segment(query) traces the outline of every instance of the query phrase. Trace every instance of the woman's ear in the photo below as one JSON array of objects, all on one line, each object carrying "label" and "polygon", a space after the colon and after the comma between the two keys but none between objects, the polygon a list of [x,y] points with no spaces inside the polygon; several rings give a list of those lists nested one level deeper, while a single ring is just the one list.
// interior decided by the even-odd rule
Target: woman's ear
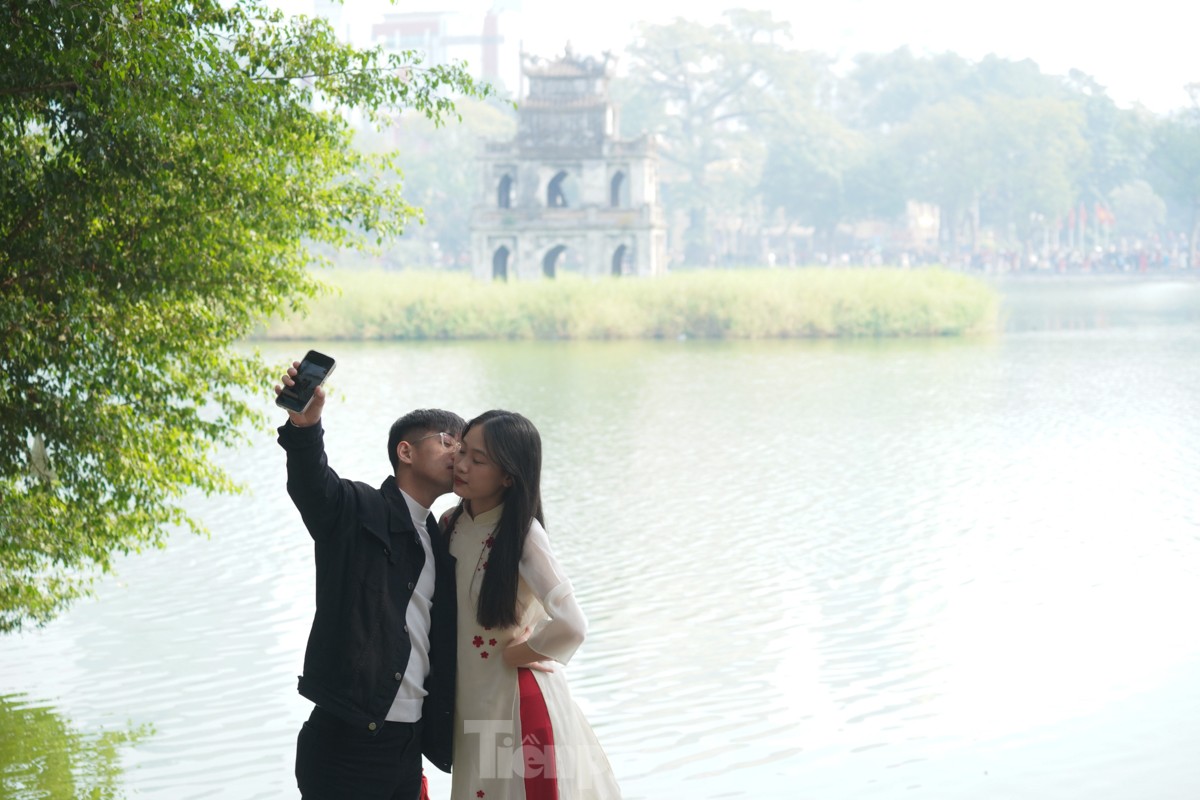
[{"label": "woman's ear", "polygon": [[502,482],[503,487],[510,488],[513,484],[513,479],[510,475],[506,475]]}]

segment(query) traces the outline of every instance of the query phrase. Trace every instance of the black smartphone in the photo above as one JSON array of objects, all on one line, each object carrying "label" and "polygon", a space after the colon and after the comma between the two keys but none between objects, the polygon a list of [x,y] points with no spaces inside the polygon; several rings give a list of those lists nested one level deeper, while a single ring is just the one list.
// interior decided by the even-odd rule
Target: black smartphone
[{"label": "black smartphone", "polygon": [[294,378],[295,386],[284,386],[276,399],[276,405],[297,413],[303,413],[313,398],[316,388],[322,384],[335,367],[335,359],[311,349],[301,361]]}]

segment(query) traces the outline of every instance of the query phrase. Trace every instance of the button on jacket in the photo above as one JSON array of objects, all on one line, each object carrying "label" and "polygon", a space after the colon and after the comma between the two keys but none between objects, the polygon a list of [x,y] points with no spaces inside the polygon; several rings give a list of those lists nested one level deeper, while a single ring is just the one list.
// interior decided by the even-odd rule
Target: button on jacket
[{"label": "button on jacket", "polygon": [[[298,687],[300,694],[349,723],[371,731],[380,728],[395,697],[410,656],[411,644],[405,624],[406,608],[426,558],[403,496],[390,475],[378,489],[361,482],[342,479],[327,464],[321,424],[301,429],[289,423],[279,428],[279,443],[287,453],[287,489],[314,542],[316,569],[316,608]],[[430,532],[436,570],[430,633],[430,667],[422,710],[422,752],[437,768],[450,771],[454,714],[456,605],[453,561],[442,536]]]}]

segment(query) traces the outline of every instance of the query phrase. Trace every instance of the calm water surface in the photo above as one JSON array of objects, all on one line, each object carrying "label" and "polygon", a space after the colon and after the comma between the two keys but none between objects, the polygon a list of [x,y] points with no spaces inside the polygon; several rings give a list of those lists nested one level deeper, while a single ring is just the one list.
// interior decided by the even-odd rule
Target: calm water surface
[{"label": "calm water surface", "polygon": [[[1200,633],[1200,282],[1091,281],[1005,283],[1007,332],[994,338],[961,341],[323,344],[340,361],[326,418],[331,462],[342,474],[378,483],[387,473],[385,427],[411,406],[443,405],[469,416],[495,405],[523,411],[539,425],[546,445],[545,496],[550,534],[590,619],[592,635],[567,670],[577,699],[593,722],[629,798],[1022,798],[1190,800],[1200,795]],[[292,775],[295,734],[311,706],[294,692],[313,603],[311,547],[284,490],[283,454],[266,433],[224,460],[249,491],[240,497],[188,500],[213,537],[175,536],[168,549],[129,557],[98,594],[45,629],[4,639],[0,659],[0,777],[6,797],[70,797],[91,788],[141,798],[285,798],[298,796]],[[304,348],[271,345],[264,353],[282,364]],[[448,794],[448,779],[434,773],[435,797]]]}]

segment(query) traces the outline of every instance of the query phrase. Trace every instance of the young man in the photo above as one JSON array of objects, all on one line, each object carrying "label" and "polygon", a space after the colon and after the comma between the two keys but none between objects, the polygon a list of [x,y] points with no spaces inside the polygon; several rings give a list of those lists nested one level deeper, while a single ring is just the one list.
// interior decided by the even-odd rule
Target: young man
[{"label": "young man", "polygon": [[[278,429],[278,441],[287,453],[287,488],[314,543],[316,566],[316,609],[297,690],[316,705],[298,736],[296,770],[298,785],[305,800],[352,798],[367,800],[416,800],[421,790],[422,753],[444,772],[450,770],[454,714],[456,610],[453,563],[429,509],[437,497],[452,490],[454,457],[464,422],[458,415],[442,410],[415,410],[393,423],[387,444],[393,472],[379,488],[340,478],[327,464],[320,421],[326,395],[320,387],[304,413],[288,411],[289,421]],[[292,387],[299,364],[295,361],[281,381]]]}]

